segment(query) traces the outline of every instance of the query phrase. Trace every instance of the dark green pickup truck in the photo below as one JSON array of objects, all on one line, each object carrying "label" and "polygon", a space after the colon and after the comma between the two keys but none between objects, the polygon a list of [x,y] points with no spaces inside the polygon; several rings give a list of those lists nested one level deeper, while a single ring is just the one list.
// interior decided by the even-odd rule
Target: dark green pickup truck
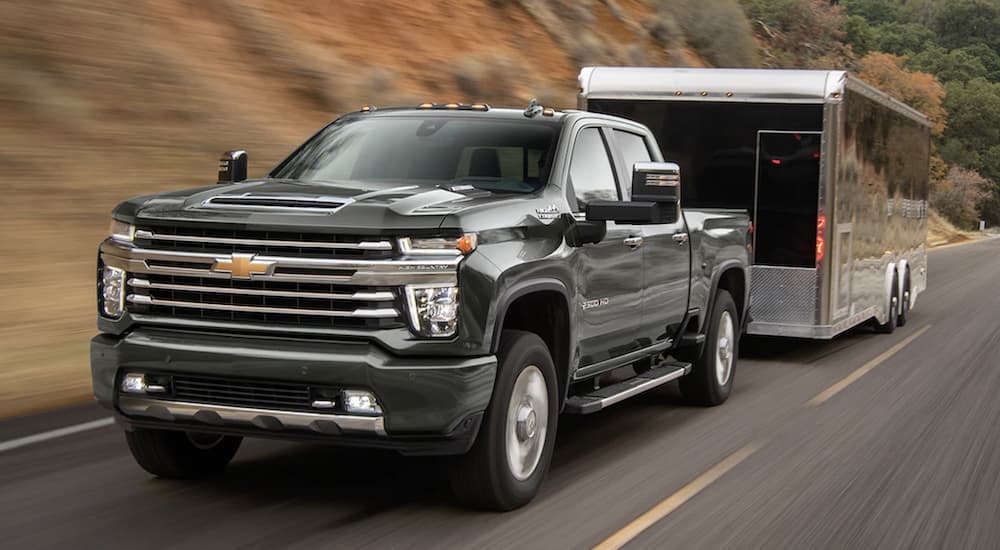
[{"label": "dark green pickup truck", "polygon": [[98,334],[90,345],[94,392],[100,402],[115,411],[137,463],[155,475],[183,478],[220,472],[233,457],[243,436],[311,440],[426,455],[455,455],[449,469],[455,494],[466,504],[500,510],[522,506],[536,494],[551,458],[559,414],[588,414],[677,378],[684,396],[708,406],[724,402],[732,387],[739,336],[747,319],[749,228],[747,212],[681,209],[678,166],[666,162],[647,127],[621,118],[575,111],[495,109],[485,105],[425,104],[414,108],[366,109],[340,117],[310,139],[261,180],[245,180],[247,154],[236,150],[221,159],[219,185],[130,199],[115,208],[110,236],[101,244],[97,268]]}]

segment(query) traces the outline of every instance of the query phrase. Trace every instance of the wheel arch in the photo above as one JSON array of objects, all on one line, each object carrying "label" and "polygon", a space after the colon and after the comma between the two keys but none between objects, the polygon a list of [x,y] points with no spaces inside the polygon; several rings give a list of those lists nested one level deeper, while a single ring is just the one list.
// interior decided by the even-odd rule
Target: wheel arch
[{"label": "wheel arch", "polygon": [[748,319],[749,301],[749,286],[746,266],[738,260],[730,260],[721,264],[714,272],[710,289],[710,294],[708,298],[707,309],[703,317],[706,320],[702,323],[701,332],[705,333],[708,328],[707,320],[715,304],[715,300],[718,290],[723,289],[728,291],[736,304],[739,316],[739,326],[743,327]]},{"label": "wheel arch", "polygon": [[537,334],[547,344],[555,366],[559,387],[560,409],[567,395],[574,338],[571,303],[566,285],[557,279],[545,279],[525,282],[514,285],[501,295],[497,303],[496,316],[490,346],[491,353],[496,353],[499,347],[503,329],[514,329],[523,330]]}]

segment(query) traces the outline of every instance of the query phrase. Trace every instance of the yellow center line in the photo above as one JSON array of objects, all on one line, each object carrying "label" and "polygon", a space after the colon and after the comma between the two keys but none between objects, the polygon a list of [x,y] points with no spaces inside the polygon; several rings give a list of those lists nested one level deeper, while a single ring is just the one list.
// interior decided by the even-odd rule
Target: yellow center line
[{"label": "yellow center line", "polygon": [[643,514],[596,546],[593,550],[612,550],[619,549],[650,527],[670,514],[754,453],[762,446],[764,442],[752,442],[730,455],[722,461]]},{"label": "yellow center line", "polygon": [[900,351],[910,343],[930,329],[932,325],[928,324],[916,332],[887,350],[861,367],[851,373],[843,379],[829,387],[806,403],[806,406],[812,407],[819,406],[879,365],[887,360]]}]

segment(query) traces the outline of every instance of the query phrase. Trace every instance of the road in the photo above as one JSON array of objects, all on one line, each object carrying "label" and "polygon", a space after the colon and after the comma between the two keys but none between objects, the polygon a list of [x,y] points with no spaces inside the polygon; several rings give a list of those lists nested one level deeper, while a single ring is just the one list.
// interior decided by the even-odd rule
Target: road
[{"label": "road", "polygon": [[[223,478],[193,483],[154,480],[132,462],[119,429],[112,425],[0,452],[0,544],[5,548],[94,547],[419,548],[589,548],[604,542],[635,548],[1000,548],[1000,239],[930,252],[930,289],[921,295],[908,325],[887,336],[859,330],[828,343],[747,340],[733,396],[724,406],[708,409],[684,406],[672,386],[648,393],[590,417],[562,417],[552,469],[539,497],[525,509],[501,515],[466,511],[453,506],[443,486],[444,461],[268,441],[248,440]],[[0,442],[108,416],[94,405],[0,422]]]}]

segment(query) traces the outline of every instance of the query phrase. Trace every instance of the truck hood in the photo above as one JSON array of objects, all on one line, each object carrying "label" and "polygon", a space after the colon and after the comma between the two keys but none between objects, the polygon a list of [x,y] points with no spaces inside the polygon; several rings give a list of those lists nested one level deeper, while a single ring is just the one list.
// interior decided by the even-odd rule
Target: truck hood
[{"label": "truck hood", "polygon": [[236,184],[212,186],[138,197],[128,200],[117,207],[114,214],[121,219],[169,223],[219,223],[235,228],[256,227],[284,228],[308,226],[316,231],[350,228],[353,233],[379,233],[399,230],[438,231],[449,215],[486,203],[503,202],[516,199],[519,195],[499,195],[466,186],[450,189],[394,182],[390,183],[370,182],[304,183],[291,180],[265,179],[247,181]]}]

